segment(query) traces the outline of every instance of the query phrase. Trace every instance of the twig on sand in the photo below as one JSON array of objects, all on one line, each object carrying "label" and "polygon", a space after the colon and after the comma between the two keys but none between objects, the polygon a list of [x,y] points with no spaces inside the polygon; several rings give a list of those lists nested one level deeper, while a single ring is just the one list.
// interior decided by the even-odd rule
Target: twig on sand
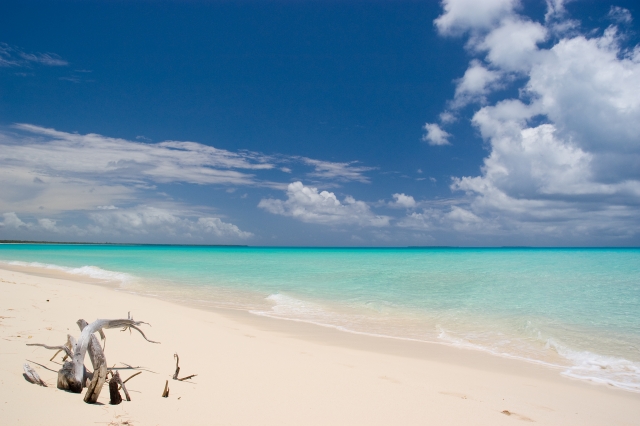
[{"label": "twig on sand", "polygon": [[197,376],[197,374],[190,375],[182,378],[178,378],[179,373],[180,369],[179,364],[179,357],[177,353],[176,354],[175,352],[174,357],[176,360],[176,368],[175,372],[173,376],[173,380],[184,381]]},{"label": "twig on sand", "polygon": [[132,375],[123,381],[123,383],[125,383],[134,377],[142,373],[142,371],[140,371]]}]

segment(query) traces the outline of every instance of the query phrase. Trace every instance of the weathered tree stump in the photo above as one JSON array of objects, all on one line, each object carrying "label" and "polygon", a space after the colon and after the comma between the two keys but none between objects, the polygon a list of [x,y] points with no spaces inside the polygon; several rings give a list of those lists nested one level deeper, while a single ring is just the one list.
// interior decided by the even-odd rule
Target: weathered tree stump
[{"label": "weathered tree stump", "polygon": [[122,398],[118,390],[119,384],[114,375],[110,380],[109,382],[110,402],[111,405],[117,405],[121,403],[122,402]]}]

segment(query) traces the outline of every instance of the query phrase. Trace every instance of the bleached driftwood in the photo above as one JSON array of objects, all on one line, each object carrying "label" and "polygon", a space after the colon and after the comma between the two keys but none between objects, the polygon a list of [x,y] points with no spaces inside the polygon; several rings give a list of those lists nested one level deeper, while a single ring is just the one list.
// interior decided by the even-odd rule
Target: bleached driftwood
[{"label": "bleached driftwood", "polygon": [[[83,400],[88,403],[96,403],[106,380],[107,370],[107,362],[103,350],[94,334],[92,334],[89,339],[88,350],[89,356],[94,370],[92,379],[88,386]],[[76,322],[82,332],[87,327],[88,323],[83,319],[80,319]]]},{"label": "bleached driftwood", "polygon": [[[58,371],[57,386],[59,389],[71,391],[77,393],[81,393],[84,383],[84,379],[86,375],[83,364],[83,376],[80,381],[76,379],[74,373],[74,367],[72,362],[64,362],[63,367]],[[46,348],[46,349],[62,351],[66,354],[65,357],[73,357],[76,342],[72,335],[67,335],[67,341],[65,345],[59,346],[52,346],[36,343],[27,344],[27,346],[37,346]]]},{"label": "bleached driftwood", "polygon": [[118,328],[123,327],[123,330],[132,328],[136,330],[148,341],[152,343],[159,343],[150,340],[145,336],[144,332],[137,327],[144,323],[140,321],[135,321],[128,319],[117,319],[113,320],[99,319],[84,327],[78,340],[73,355],[74,378],[79,382],[82,382],[83,378],[83,366],[84,358],[91,340],[90,337],[96,332],[102,329]]},{"label": "bleached driftwood", "polygon": [[30,383],[37,384],[44,387],[48,387],[46,383],[41,379],[35,370],[27,363],[26,362],[23,366],[24,376]]},{"label": "bleached driftwood", "polygon": [[[64,346],[50,346],[42,344],[27,344],[31,346],[39,346],[55,350],[62,350],[72,360],[64,363],[58,374],[58,388],[71,391],[80,394],[87,378],[92,379],[85,397],[85,402],[95,402],[106,379],[107,369],[104,354],[94,333],[98,332],[104,337],[102,330],[112,328],[135,329],[148,341],[152,343],[159,343],[148,339],[142,330],[138,326],[146,323],[129,319],[117,319],[113,320],[99,319],[89,324],[82,320],[78,320],[78,325],[81,329],[81,334],[77,341],[69,334],[67,342]],[[94,370],[94,374],[89,374],[84,366],[84,357],[88,350]]]}]

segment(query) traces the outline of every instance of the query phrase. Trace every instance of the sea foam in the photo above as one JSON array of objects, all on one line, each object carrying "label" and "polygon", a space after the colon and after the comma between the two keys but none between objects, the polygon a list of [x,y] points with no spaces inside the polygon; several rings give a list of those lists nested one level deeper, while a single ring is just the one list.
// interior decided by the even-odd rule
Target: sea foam
[{"label": "sea foam", "polygon": [[110,282],[117,282],[121,284],[125,284],[134,280],[133,276],[126,273],[106,270],[95,266],[88,265],[76,268],[44,263],[36,262],[10,261],[0,261],[0,262],[9,265],[40,268],[58,271],[74,275],[86,276],[92,278]]}]

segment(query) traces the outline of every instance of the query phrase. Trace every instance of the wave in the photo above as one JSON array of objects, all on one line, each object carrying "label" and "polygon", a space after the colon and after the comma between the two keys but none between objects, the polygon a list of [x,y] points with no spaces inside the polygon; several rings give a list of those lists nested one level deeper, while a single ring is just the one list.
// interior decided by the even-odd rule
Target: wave
[{"label": "wave", "polygon": [[548,339],[548,346],[553,349],[560,355],[569,361],[572,365],[560,374],[566,375],[565,376],[597,383],[609,385],[631,391],[640,392],[640,363],[617,357],[601,355],[587,351],[577,351],[560,344],[552,339]]},{"label": "wave", "polygon": [[324,309],[318,304],[302,300],[286,295],[278,293],[270,295],[265,299],[273,303],[270,310],[251,310],[252,314],[307,323],[333,328],[341,331],[370,336],[422,342],[437,343],[460,348],[481,351],[497,356],[524,361],[560,370],[562,375],[576,379],[609,385],[632,392],[640,392],[640,363],[618,357],[601,355],[587,351],[578,351],[562,345],[552,338],[547,339],[545,349],[555,351],[565,362],[558,364],[541,359],[536,359],[529,354],[525,355],[509,351],[507,347],[499,348],[471,342],[466,339],[453,336],[440,326],[435,326],[438,331],[437,340],[414,338],[359,331],[350,327],[355,318],[349,315],[344,315],[331,312]]},{"label": "wave", "polygon": [[126,273],[106,270],[95,266],[87,265],[75,268],[62,266],[53,264],[48,264],[37,262],[9,261],[0,261],[3,264],[27,267],[32,267],[59,271],[75,275],[85,276],[96,279],[112,282],[117,282],[121,284],[125,284],[135,279],[135,277]]}]

